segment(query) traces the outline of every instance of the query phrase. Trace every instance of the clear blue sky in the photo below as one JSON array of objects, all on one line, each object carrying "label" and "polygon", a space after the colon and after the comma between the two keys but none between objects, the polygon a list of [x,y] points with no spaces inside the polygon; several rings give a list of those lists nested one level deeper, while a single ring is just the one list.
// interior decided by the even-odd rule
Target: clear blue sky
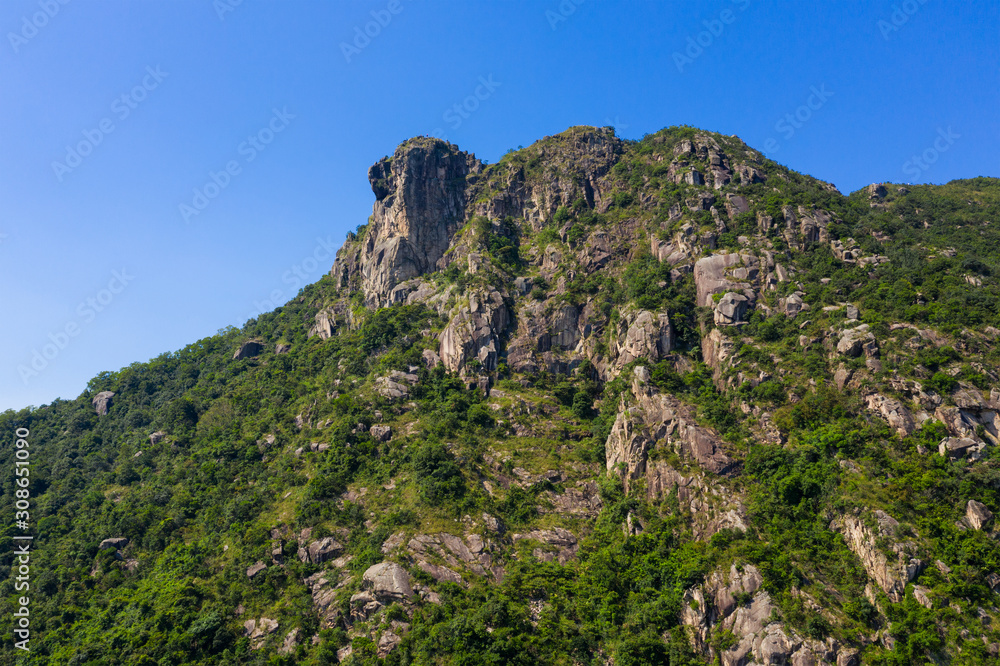
[{"label": "clear blue sky", "polygon": [[[765,2],[758,0],[687,2],[532,1],[518,2],[337,1],[179,0],[152,2],[61,0],[5,0],[0,6],[0,322],[0,410],[78,396],[93,375],[183,347],[228,325],[242,325],[274,296],[283,303],[297,292],[295,269],[312,282],[333,262],[325,249],[368,218],[373,200],[366,176],[368,166],[409,136],[436,133],[493,163],[507,150],[578,124],[613,125],[627,139],[680,123],[736,135],[790,167],[836,184],[845,194],[874,181],[945,182],[953,178],[1000,174],[1000,22],[997,2]],[[19,374],[47,344],[50,358],[36,376]],[[344,50],[376,17],[386,24],[367,28],[377,36]],[[471,112],[452,109],[478,93]],[[911,162],[926,151],[933,164]],[[183,216],[180,204],[203,209]]]}]

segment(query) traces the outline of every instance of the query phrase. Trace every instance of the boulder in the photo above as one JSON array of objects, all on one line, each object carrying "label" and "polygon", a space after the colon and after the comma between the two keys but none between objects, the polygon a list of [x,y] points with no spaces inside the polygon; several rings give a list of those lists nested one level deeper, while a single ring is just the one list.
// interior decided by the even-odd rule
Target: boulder
[{"label": "boulder", "polygon": [[747,315],[749,307],[749,299],[744,295],[731,292],[727,292],[716,305],[714,313],[714,320],[716,325],[723,326],[735,326],[747,323]]},{"label": "boulder", "polygon": [[279,625],[277,621],[267,617],[263,617],[258,620],[247,620],[244,624],[244,635],[250,638],[252,649],[260,649],[266,640],[267,636],[277,631]]},{"label": "boulder", "polygon": [[243,343],[233,356],[233,360],[240,360],[257,356],[262,351],[263,347],[261,343],[254,341],[248,341]]},{"label": "boulder", "polygon": [[674,335],[673,327],[666,313],[655,314],[645,310],[625,313],[620,324],[620,334],[613,343],[614,347],[615,367],[619,369],[636,359],[645,359],[655,362],[666,356],[673,349]]},{"label": "boulder", "polygon": [[166,438],[166,433],[162,431],[158,431],[149,435],[149,440],[151,445],[155,445],[162,441]]},{"label": "boulder", "polygon": [[384,658],[402,642],[402,638],[391,630],[384,630],[379,639],[377,645],[377,656],[380,658]]},{"label": "boulder", "polygon": [[384,562],[373,565],[363,573],[363,583],[376,598],[400,601],[411,598],[414,594],[410,581],[410,576],[404,568],[394,562]]},{"label": "boulder", "polygon": [[438,365],[441,361],[441,359],[437,352],[426,348],[422,353],[422,358],[427,369],[432,369]]},{"label": "boulder", "polygon": [[111,549],[120,549],[126,547],[129,543],[129,539],[124,537],[105,538],[100,544],[99,547],[100,550]]},{"label": "boulder", "polygon": [[112,406],[113,400],[115,393],[111,391],[102,391],[92,398],[92,404],[99,416],[107,415],[109,410]]},{"label": "boulder", "polygon": [[386,442],[392,437],[392,428],[389,426],[383,426],[375,425],[370,428],[369,432],[374,440],[380,442]]},{"label": "boulder", "polygon": [[388,378],[378,378],[375,383],[378,392],[383,396],[390,399],[399,399],[408,397],[409,393],[409,387],[405,385]]},{"label": "boulder", "polygon": [[411,373],[405,373],[398,371],[392,371],[389,375],[377,378],[375,381],[376,390],[382,395],[390,399],[398,399],[408,397],[409,393],[409,388],[418,381],[418,376]]},{"label": "boulder", "polygon": [[799,293],[792,293],[787,298],[779,299],[779,310],[784,313],[788,318],[795,318],[801,312],[808,309],[808,305],[804,301],[802,297]]},{"label": "boulder", "polygon": [[717,293],[722,293],[737,285],[726,278],[727,269],[737,265],[742,261],[739,254],[732,253],[730,254],[719,254],[699,259],[695,264],[694,273],[698,306],[711,307],[715,304],[711,297]]},{"label": "boulder", "polygon": [[870,332],[867,324],[863,324],[857,327],[845,330],[841,335],[837,344],[837,353],[853,358],[855,358],[871,349],[876,349],[874,335]]},{"label": "boulder", "polygon": [[948,437],[942,440],[939,446],[939,455],[946,456],[951,459],[963,458],[972,456],[981,450],[981,443],[971,438]]},{"label": "boulder", "polygon": [[252,580],[260,573],[266,570],[267,566],[262,562],[258,561],[257,563],[247,568],[246,573],[247,577]]},{"label": "boulder", "polygon": [[289,352],[291,348],[291,344],[278,343],[275,347],[275,354],[284,354]]},{"label": "boulder", "polygon": [[568,530],[561,528],[554,528],[545,530],[536,530],[522,534],[513,534],[512,539],[515,543],[524,540],[531,540],[540,542],[546,546],[545,548],[535,548],[532,553],[537,559],[548,562],[555,561],[564,564],[574,557],[579,549],[578,543],[574,534]]},{"label": "boulder", "polygon": [[314,564],[319,564],[336,558],[342,553],[344,548],[342,544],[332,537],[325,537],[309,544],[308,548],[299,550],[299,557],[303,562],[308,561]]},{"label": "boulder", "polygon": [[966,509],[966,518],[969,523],[974,529],[979,530],[987,529],[992,522],[993,518],[993,513],[983,504],[974,500],[969,500]]},{"label": "boulder", "polygon": [[496,369],[502,334],[506,331],[510,320],[509,313],[502,296],[497,290],[487,292],[481,291],[472,293],[468,298],[467,304],[460,305],[446,328],[439,336],[441,360],[449,371],[458,372],[472,359],[476,359],[485,371],[492,371]]},{"label": "boulder", "polygon": [[883,184],[876,183],[866,186],[866,192],[871,200],[885,198],[887,191]]},{"label": "boulder", "polygon": [[333,335],[336,325],[335,313],[331,308],[321,310],[315,315],[313,324],[307,333],[307,337],[319,336],[322,339],[329,339]]},{"label": "boulder", "polygon": [[904,437],[911,434],[916,428],[916,424],[911,413],[899,400],[878,394],[872,394],[864,397],[869,409],[878,413],[895,429],[900,436]]},{"label": "boulder", "polygon": [[284,641],[277,651],[278,655],[292,655],[299,643],[298,636],[300,629],[298,628],[294,628],[286,634]]}]

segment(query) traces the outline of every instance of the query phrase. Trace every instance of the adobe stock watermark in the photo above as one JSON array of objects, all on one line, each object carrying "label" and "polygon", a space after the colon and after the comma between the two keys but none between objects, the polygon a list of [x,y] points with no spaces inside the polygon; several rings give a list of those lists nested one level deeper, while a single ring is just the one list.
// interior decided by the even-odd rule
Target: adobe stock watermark
[{"label": "adobe stock watermark", "polygon": [[920,7],[928,2],[928,0],[905,0],[899,5],[893,5],[889,20],[881,19],[877,20],[877,25],[882,35],[884,40],[888,41],[891,34],[900,30],[920,8]]},{"label": "adobe stock watermark", "polygon": [[613,120],[607,116],[604,120],[604,127],[613,127],[616,131],[621,130],[625,130],[629,128],[628,124],[620,120],[620,117],[616,115]]},{"label": "adobe stock watermark", "polygon": [[347,63],[351,62],[352,58],[358,55],[371,44],[371,41],[380,35],[383,29],[389,25],[394,17],[404,10],[400,0],[390,0],[384,9],[371,11],[372,20],[365,23],[363,28],[359,26],[354,26],[354,36],[351,43],[341,42],[339,46]]},{"label": "adobe stock watermark", "polygon": [[552,30],[554,31],[558,28],[559,24],[567,21],[570,16],[575,13],[578,7],[587,0],[562,0],[558,5],[555,10],[550,9],[545,11],[545,17],[549,23]]},{"label": "adobe stock watermark", "polygon": [[[200,187],[194,187],[191,203],[179,203],[179,212],[185,223],[190,223],[191,218],[199,215],[209,206],[210,202],[219,196],[231,183],[233,178],[241,174],[244,167],[238,159],[230,159],[219,172],[209,171],[207,181]],[[249,164],[274,141],[277,135],[284,131],[296,116],[288,112],[287,107],[281,109],[272,108],[272,116],[268,123],[256,133],[249,136],[237,146],[236,153],[243,158],[243,163]]]},{"label": "adobe stock watermark", "polygon": [[68,4],[71,0],[39,0],[38,4],[40,11],[33,13],[30,17],[26,15],[22,19],[20,32],[8,32],[8,39],[15,54],[19,53],[21,47],[28,44],[60,11],[62,6]]},{"label": "adobe stock watermark", "polygon": [[[34,537],[26,532],[30,531],[31,519],[30,515],[31,503],[30,479],[31,471],[29,430],[22,427],[15,430],[14,455],[14,500],[12,504],[16,510],[14,526],[23,533],[12,535],[16,548],[13,549],[9,577],[15,581],[14,590],[23,593],[31,591],[31,546]],[[30,653],[31,616],[30,597],[22,596],[17,599],[17,609],[13,614],[12,623],[15,640],[14,647]]]},{"label": "adobe stock watermark", "polygon": [[[92,129],[82,130],[83,138],[73,146],[67,145],[64,161],[53,161],[51,165],[54,173],[59,182],[63,182],[65,176],[80,166],[83,162],[108,135],[115,131],[116,127],[115,121],[110,117],[105,117]],[[157,67],[147,66],[145,75],[140,82],[129,91],[116,98],[110,105],[110,110],[120,122],[126,120],[139,105],[148,98],[149,93],[157,89],[169,73],[163,72],[158,64]]]},{"label": "adobe stock watermark", "polygon": [[243,0],[213,0],[213,6],[220,20],[224,21],[227,14],[232,12],[243,3]]},{"label": "adobe stock watermark", "polygon": [[[686,40],[686,46],[683,52],[675,51],[672,56],[679,73],[683,73],[685,67],[691,64],[703,54],[705,50],[711,47],[724,32],[726,27],[734,23],[738,15],[731,9],[727,8],[719,12],[718,16],[710,20],[703,20],[702,25],[706,28],[694,35],[689,35]],[[751,0],[731,0],[740,12],[744,11],[751,5]]]},{"label": "adobe stock watermark", "polygon": [[[816,111],[820,110],[834,93],[828,90],[825,84],[821,84],[818,89],[815,85],[810,87],[810,94],[803,105],[799,106],[793,113],[787,113],[777,121],[774,127],[775,131],[780,132],[786,141],[791,139],[813,116]],[[772,155],[780,151],[781,145],[775,138],[771,137],[763,142],[763,147],[766,154]]]},{"label": "adobe stock watermark", "polygon": [[254,301],[254,312],[249,319],[255,318],[280,306],[298,294],[300,289],[310,283],[315,276],[317,270],[323,268],[323,273],[330,266],[338,248],[332,239],[328,236],[324,238],[316,238],[316,245],[311,253],[293,265],[281,275],[281,280],[287,287],[272,290],[266,299],[259,301]]},{"label": "adobe stock watermark", "polygon": [[27,386],[30,380],[45,370],[68,346],[72,338],[79,336],[85,327],[93,322],[99,314],[106,310],[134,279],[124,267],[121,271],[114,270],[105,288],[101,289],[95,294],[80,302],[75,311],[76,316],[54,332],[48,333],[48,341],[40,348],[31,348],[31,359],[28,364],[18,364],[17,371],[24,385]]},{"label": "adobe stock watermark", "polygon": [[[443,113],[442,118],[452,130],[458,130],[471,115],[480,108],[481,103],[489,99],[502,84],[502,82],[495,81],[492,73],[485,77],[480,76],[474,91],[460,102],[455,103]],[[447,140],[444,129],[439,127],[432,132],[432,136],[442,139]]]},{"label": "adobe stock watermark", "polygon": [[918,178],[934,164],[938,161],[940,154],[948,151],[961,135],[954,133],[950,125],[946,130],[938,128],[938,135],[934,140],[932,146],[926,149],[918,155],[914,155],[901,166],[904,174],[912,176],[914,180]]}]

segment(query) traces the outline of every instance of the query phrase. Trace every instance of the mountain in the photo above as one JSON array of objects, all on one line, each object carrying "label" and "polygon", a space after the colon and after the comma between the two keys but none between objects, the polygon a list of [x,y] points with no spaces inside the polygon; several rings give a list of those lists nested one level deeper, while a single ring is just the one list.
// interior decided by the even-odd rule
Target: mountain
[{"label": "mountain", "polygon": [[[26,654],[7,639],[0,650],[1,664],[363,664],[986,664],[1000,659],[1000,544],[992,513],[1000,510],[1000,281],[1000,180],[980,177],[939,186],[876,184],[851,194],[770,161],[735,137],[679,126],[628,142],[608,128],[575,127],[487,164],[449,143],[422,136],[407,141],[368,170],[375,201],[371,218],[348,236],[329,274],[271,313],[155,359],[96,376],[77,399],[0,415],[2,447],[3,631],[30,631]],[[29,528],[17,527],[16,501],[29,495]],[[13,470],[30,455],[28,494]],[[33,534],[28,575],[16,551]],[[14,587],[27,574],[30,591]]]}]

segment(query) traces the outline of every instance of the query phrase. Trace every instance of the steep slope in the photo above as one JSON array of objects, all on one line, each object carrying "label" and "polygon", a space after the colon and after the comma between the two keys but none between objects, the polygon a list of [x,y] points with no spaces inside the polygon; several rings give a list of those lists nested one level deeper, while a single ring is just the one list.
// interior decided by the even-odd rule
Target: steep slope
[{"label": "steep slope", "polygon": [[[394,663],[834,664],[985,663],[998,657],[1000,553],[991,513],[1000,509],[1000,389],[999,180],[979,178],[935,186],[875,185],[845,197],[832,186],[776,164],[734,138],[681,126],[625,142],[609,128],[576,127],[487,164],[441,140],[415,137],[368,171],[376,201],[369,221],[350,234],[328,275],[279,309],[169,355],[96,377],[78,399],[0,416],[5,438],[26,427],[32,451],[32,650],[22,663],[118,664]],[[5,535],[4,623],[16,609],[12,526]],[[14,476],[2,478],[4,524],[14,525]],[[12,664],[16,650],[7,643],[0,659]],[[14,451],[5,447],[0,455],[13,471]]]}]

